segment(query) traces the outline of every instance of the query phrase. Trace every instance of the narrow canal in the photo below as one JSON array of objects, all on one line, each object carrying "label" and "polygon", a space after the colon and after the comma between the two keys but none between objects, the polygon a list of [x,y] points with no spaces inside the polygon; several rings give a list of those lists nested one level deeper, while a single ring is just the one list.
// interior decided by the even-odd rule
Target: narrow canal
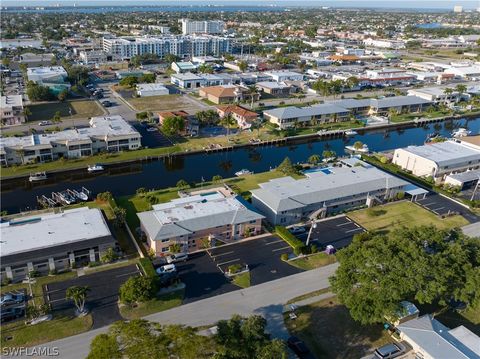
[{"label": "narrow canal", "polygon": [[36,197],[42,195],[50,196],[52,192],[85,187],[94,193],[109,191],[115,196],[132,194],[139,188],[156,189],[173,186],[181,179],[191,182],[199,182],[203,179],[209,180],[215,175],[220,175],[224,178],[233,177],[236,171],[245,168],[255,172],[262,172],[276,166],[287,156],[294,162],[306,161],[311,154],[321,154],[325,150],[333,150],[339,155],[345,155],[344,147],[358,141],[366,143],[372,151],[382,151],[410,145],[422,145],[428,135],[435,132],[448,137],[454,128],[467,127],[474,134],[480,133],[480,118],[468,120],[457,120],[431,124],[426,127],[414,127],[401,130],[390,130],[368,131],[347,139],[314,140],[288,145],[242,148],[231,151],[208,154],[197,154],[185,156],[177,156],[170,160],[166,160],[113,166],[102,173],[93,175],[84,170],[51,175],[45,183],[30,184],[27,179],[2,181],[1,204],[2,209],[12,213],[36,208]]}]

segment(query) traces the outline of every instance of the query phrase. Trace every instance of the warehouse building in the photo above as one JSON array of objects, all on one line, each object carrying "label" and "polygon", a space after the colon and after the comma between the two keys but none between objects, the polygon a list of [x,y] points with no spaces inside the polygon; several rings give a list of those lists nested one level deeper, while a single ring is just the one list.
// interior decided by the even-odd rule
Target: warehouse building
[{"label": "warehouse building", "polygon": [[106,249],[116,247],[116,242],[101,211],[97,209],[90,209],[86,206],[81,208],[66,210],[62,212],[22,216],[18,216],[6,222],[0,223],[0,230],[2,241],[0,272],[2,280],[6,277],[14,281],[23,280],[32,270],[45,274],[51,271],[56,271],[68,268],[73,264],[82,265],[97,261]]},{"label": "warehouse building", "polygon": [[454,141],[450,140],[445,142],[429,144],[421,146],[410,146],[395,150],[392,162],[407,171],[419,177],[431,177],[438,182],[442,181],[449,174],[471,170],[480,168],[480,149],[468,144],[465,144],[460,141]]},{"label": "warehouse building", "polygon": [[271,180],[268,182],[259,184],[260,188],[252,191],[252,203],[267,219],[272,224],[285,226],[297,223],[305,219],[323,217],[329,214],[366,205],[368,206],[388,200],[396,197],[398,193],[404,192],[407,182],[380,170],[359,160],[351,159],[344,161],[342,165],[337,167],[324,168],[305,173],[307,178],[296,180],[290,176]]}]

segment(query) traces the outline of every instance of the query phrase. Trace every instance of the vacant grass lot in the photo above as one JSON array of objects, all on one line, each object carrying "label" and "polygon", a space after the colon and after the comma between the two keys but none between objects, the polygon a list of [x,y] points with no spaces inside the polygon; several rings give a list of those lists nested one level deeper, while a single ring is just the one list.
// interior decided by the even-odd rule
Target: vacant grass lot
[{"label": "vacant grass lot", "polygon": [[329,255],[323,252],[320,252],[303,258],[287,261],[287,263],[298,268],[305,270],[309,270],[328,265],[333,263],[336,261],[336,257],[333,255]]},{"label": "vacant grass lot", "polygon": [[365,355],[372,349],[382,345],[391,341],[390,337],[381,325],[375,325],[363,326],[353,320],[349,314],[347,308],[339,303],[335,296],[310,305],[299,308],[296,313],[299,318],[292,320],[285,316],[285,321],[287,328],[291,334],[297,336],[306,342],[308,347],[310,348],[318,359],[327,358],[353,358],[357,359]]},{"label": "vacant grass lot", "polygon": [[370,231],[382,231],[388,233],[395,227],[404,226],[408,226],[414,223],[417,225],[434,225],[440,229],[444,229],[460,227],[469,223],[466,219],[458,215],[442,219],[429,211],[412,202],[406,201],[375,207],[372,209],[364,209],[348,213],[348,216],[363,227]]},{"label": "vacant grass lot", "polygon": [[139,303],[136,307],[124,306],[119,306],[120,313],[124,318],[129,320],[136,319],[158,312],[170,309],[177,306],[181,305],[183,300],[184,294],[184,290],[179,290],[174,292],[166,294],[160,297],[143,303]]},{"label": "vacant grass lot", "polygon": [[193,113],[201,109],[195,106],[181,95],[165,95],[163,96],[152,96],[141,98],[129,98],[124,100],[128,101],[137,111],[161,111],[184,110],[189,112],[193,109]]},{"label": "vacant grass lot", "polygon": [[[57,111],[60,112],[60,116],[63,118],[72,119],[93,117],[102,115],[104,112],[97,102],[92,100],[79,100],[75,101],[68,101],[62,102],[41,104],[28,106],[32,114],[28,116],[28,121],[34,121],[51,120]],[[72,114],[70,117],[70,110],[70,109]]]},{"label": "vacant grass lot", "polygon": [[5,324],[2,324],[1,337],[1,347],[24,347],[36,345],[44,343],[61,338],[78,334],[88,331],[91,327],[93,323],[91,314],[81,318],[75,317],[72,310],[55,315],[53,320],[30,326],[25,325],[22,320]]}]

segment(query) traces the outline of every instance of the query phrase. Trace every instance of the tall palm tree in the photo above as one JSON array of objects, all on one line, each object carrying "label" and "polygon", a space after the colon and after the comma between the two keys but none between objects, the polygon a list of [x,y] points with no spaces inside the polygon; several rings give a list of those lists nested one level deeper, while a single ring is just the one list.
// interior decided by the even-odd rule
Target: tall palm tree
[{"label": "tall palm tree", "polygon": [[450,96],[453,92],[453,89],[449,88],[445,88],[444,91],[445,96],[446,94],[445,101],[443,102],[447,103],[447,98],[449,94]]},{"label": "tall palm tree", "polygon": [[235,122],[235,121],[231,113],[229,112],[230,113],[226,113],[224,117],[221,120],[221,124],[227,128],[227,143],[229,140],[230,130],[230,126],[232,126]]},{"label": "tall palm tree", "polygon": [[66,291],[66,299],[70,299],[73,300],[79,314],[84,313],[85,313],[85,304],[88,292],[90,291],[90,288],[86,286],[71,286],[73,287],[69,287]]},{"label": "tall palm tree", "polygon": [[258,93],[258,88],[257,90],[256,86],[252,85],[253,86],[248,86],[248,90],[247,93],[250,98],[251,102],[250,104],[250,108],[253,109],[254,102],[256,97],[257,97]]}]

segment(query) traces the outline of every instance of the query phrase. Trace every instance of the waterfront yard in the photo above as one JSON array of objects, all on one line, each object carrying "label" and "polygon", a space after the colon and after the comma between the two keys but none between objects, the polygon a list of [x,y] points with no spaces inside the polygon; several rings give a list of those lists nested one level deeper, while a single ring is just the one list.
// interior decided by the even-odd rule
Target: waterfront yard
[{"label": "waterfront yard", "polygon": [[460,227],[469,223],[464,217],[457,215],[449,217],[443,219],[431,212],[410,201],[399,202],[351,212],[347,215],[353,220],[369,231],[380,231],[388,233],[395,227],[404,226],[408,226],[412,223],[419,225],[434,225],[440,229],[444,229]]},{"label": "waterfront yard", "polygon": [[375,348],[391,341],[390,337],[381,324],[364,326],[353,320],[345,306],[341,305],[336,297],[332,297],[307,306],[301,307],[296,311],[297,319],[291,319],[285,314],[285,323],[290,334],[294,335],[305,341],[308,346],[318,359],[327,358],[358,358],[363,356]]},{"label": "waterfront yard", "polygon": [[103,110],[96,101],[90,100],[74,100],[76,101],[71,101],[48,103],[28,106],[32,114],[28,116],[28,121],[35,122],[46,120],[52,120],[56,113],[59,112],[62,119],[84,119],[97,116],[104,114]]}]

